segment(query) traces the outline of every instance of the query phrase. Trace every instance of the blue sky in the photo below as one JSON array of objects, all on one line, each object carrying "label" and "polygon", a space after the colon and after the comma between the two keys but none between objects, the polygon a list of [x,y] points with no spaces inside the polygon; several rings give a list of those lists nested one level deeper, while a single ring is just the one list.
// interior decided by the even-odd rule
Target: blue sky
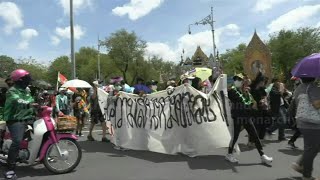
[{"label": "blue sky", "polygon": [[[188,35],[188,25],[202,19],[210,14],[210,7],[213,6],[216,31],[216,45],[221,54],[227,49],[235,48],[241,42],[248,43],[255,29],[263,40],[268,40],[268,33],[273,33],[283,29],[294,29],[307,26],[320,27],[320,0],[248,0],[244,1],[236,0],[74,0],[75,47],[77,51],[81,46],[97,47],[97,36],[104,38],[117,30],[124,28],[130,31],[135,31],[138,36],[147,42],[146,56],[157,55],[169,60],[178,62],[183,48],[186,56],[192,55],[199,44],[207,54],[212,53],[212,42],[210,26],[191,26],[192,35]],[[42,63],[47,64],[58,56],[70,54],[69,13],[69,0],[0,0],[0,53],[16,58],[26,58],[31,56]]]}]

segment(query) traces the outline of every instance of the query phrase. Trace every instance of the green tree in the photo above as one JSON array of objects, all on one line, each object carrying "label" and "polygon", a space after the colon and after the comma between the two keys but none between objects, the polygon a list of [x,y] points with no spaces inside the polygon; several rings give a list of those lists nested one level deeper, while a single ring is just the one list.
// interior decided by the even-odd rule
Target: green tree
[{"label": "green tree", "polygon": [[302,28],[295,31],[289,30],[282,30],[279,32],[271,35],[269,40],[268,45],[272,53],[272,57],[274,69],[277,77],[282,77],[285,81],[291,78],[291,74],[290,72],[294,66],[300,59],[309,55],[320,51],[320,28]]},{"label": "green tree", "polygon": [[[82,47],[76,54],[76,58],[77,74],[78,78],[84,80],[88,82],[92,82],[96,79],[98,78],[98,52],[96,49],[88,47]],[[112,62],[112,61],[107,54],[104,54],[100,53],[100,58],[101,78],[102,78],[106,76],[110,78],[111,77],[121,74]]]},{"label": "green tree", "polygon": [[76,63],[77,77],[88,82],[92,82],[97,76],[97,59],[98,51],[93,48],[87,47],[82,47],[76,54]]},{"label": "green tree", "polygon": [[153,72],[157,72],[156,75],[155,79],[160,80],[160,74],[162,78],[162,80],[166,81],[170,79],[171,78],[179,77],[181,74],[181,73],[177,71],[177,64],[171,61],[165,61],[161,58],[154,56],[149,60],[149,61],[151,68]]},{"label": "green tree", "polygon": [[[111,34],[111,36],[101,43],[107,48],[109,57],[111,58],[113,63],[114,63],[116,69],[118,69],[122,74],[123,78],[127,81],[128,76],[129,68],[134,68],[139,69],[136,65],[140,65],[140,63],[143,58],[144,53],[146,46],[146,42],[138,38],[136,34],[133,32],[128,32],[124,29],[123,29]],[[135,76],[137,71],[133,72],[133,76]]]},{"label": "green tree", "polygon": [[122,73],[115,67],[115,65],[112,60],[109,56],[108,54],[102,54],[101,52],[100,56],[101,74],[101,80],[105,80],[106,82],[112,77],[117,76]]},{"label": "green tree", "polygon": [[16,63],[15,63],[13,58],[10,57],[5,55],[1,55],[0,58],[0,77],[5,78],[7,78],[14,69],[16,69]]},{"label": "green tree", "polygon": [[37,80],[44,80],[46,81],[48,77],[47,76],[47,67],[42,64],[41,64],[31,57],[27,58],[21,59],[18,60],[17,68],[24,69],[30,72],[32,79]]},{"label": "green tree", "polygon": [[48,69],[48,70],[47,74],[49,83],[55,85],[57,81],[58,72],[59,72],[64,75],[67,79],[70,79],[71,77],[71,63],[69,60],[68,56],[61,56],[57,58],[51,63],[51,64]]},{"label": "green tree", "polygon": [[232,76],[236,73],[243,72],[243,63],[245,58],[246,44],[241,44],[236,47],[237,48],[232,49],[228,49],[224,54],[221,54],[220,59],[221,60],[223,64],[223,68],[224,72],[225,73]]}]

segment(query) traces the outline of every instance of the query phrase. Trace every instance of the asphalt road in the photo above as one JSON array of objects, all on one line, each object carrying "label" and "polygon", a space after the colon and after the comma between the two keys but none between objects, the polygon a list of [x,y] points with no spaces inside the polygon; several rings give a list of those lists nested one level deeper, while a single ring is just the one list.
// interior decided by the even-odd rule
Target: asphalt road
[{"label": "asphalt road", "polygon": [[[295,161],[302,152],[302,149],[293,150],[288,148],[287,141],[280,142],[276,141],[276,136],[268,136],[265,142],[264,150],[266,154],[274,157],[274,161],[272,167],[265,166],[260,163],[260,158],[256,149],[250,149],[245,145],[247,142],[246,132],[244,130],[239,141],[242,152],[238,157],[240,161],[239,164],[232,164],[225,161],[224,156],[227,149],[217,149],[216,154],[209,156],[192,158],[182,155],[166,155],[157,153],[141,151],[120,151],[113,149],[113,145],[109,143],[86,141],[86,136],[81,137],[79,141],[83,150],[83,158],[76,170],[68,174],[58,175],[54,175],[47,171],[42,164],[29,167],[19,166],[17,172],[20,180],[54,180],[58,179],[75,180],[228,180],[232,179],[243,180],[285,180],[300,179],[301,175],[295,172],[290,168],[290,164]],[[314,176],[320,177],[320,156],[319,154],[314,163]],[[101,139],[101,131],[98,131],[94,134],[97,139]],[[296,143],[297,146],[302,147],[302,139],[300,138]],[[290,136],[290,130],[286,134]]]}]

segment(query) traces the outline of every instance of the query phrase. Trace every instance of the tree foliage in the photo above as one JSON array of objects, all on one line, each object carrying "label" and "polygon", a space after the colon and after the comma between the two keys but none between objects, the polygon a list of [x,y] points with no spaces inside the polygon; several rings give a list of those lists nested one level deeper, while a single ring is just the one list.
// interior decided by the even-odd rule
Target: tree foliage
[{"label": "tree foliage", "polygon": [[268,45],[271,51],[272,55],[273,64],[275,73],[286,80],[290,79],[291,73],[290,75],[291,70],[294,66],[301,58],[305,57],[314,53],[320,52],[320,28],[301,28],[296,31],[288,30],[282,30],[279,32],[271,35],[269,40]]},{"label": "tree foliage", "polygon": [[51,64],[48,69],[47,76],[48,76],[48,80],[51,84],[55,84],[57,82],[58,72],[59,72],[65,76],[66,78],[70,79],[71,77],[71,62],[70,62],[68,57],[66,56],[61,56],[57,58],[51,63]]},{"label": "tree foliage", "polygon": [[[267,44],[271,52],[272,58],[273,73],[275,77],[280,78],[285,81],[291,78],[291,71],[294,66],[301,58],[305,57],[314,53],[320,52],[320,28],[302,28],[294,31],[292,30],[282,30],[276,33],[270,35],[270,38]],[[228,50],[220,56],[223,63],[224,72],[228,74],[228,75],[232,75],[236,72],[243,72],[243,61],[245,60],[245,56],[246,44],[239,44],[236,48]]]},{"label": "tree foliage", "polygon": [[14,69],[16,69],[16,62],[15,64],[14,59],[5,55],[1,55],[0,58],[0,77],[3,78],[7,78]]},{"label": "tree foliage", "polygon": [[[77,76],[78,78],[89,82],[93,82],[94,80],[98,79],[98,52],[96,49],[88,47],[82,47],[76,54],[76,62]],[[107,54],[100,53],[100,64],[101,76],[101,80],[107,79],[114,76],[119,76],[120,72],[115,66],[115,65]]]},{"label": "tree foliage", "polygon": [[228,49],[225,54],[221,54],[220,60],[222,61],[224,73],[233,76],[235,72],[236,73],[243,72],[243,64],[245,57],[245,52],[247,47],[246,44],[241,44],[236,47],[237,48],[232,49]]},{"label": "tree foliage", "polygon": [[[134,32],[128,32],[124,29],[122,29],[112,34],[107,39],[101,43],[108,49],[108,54],[115,66],[115,68],[119,70],[122,74],[123,78],[127,81],[130,73],[132,78],[138,76],[141,63],[143,61],[143,57],[146,46],[146,42],[138,38]],[[131,71],[129,73],[129,70],[133,70]]]},{"label": "tree foliage", "polygon": [[83,47],[78,50],[80,51],[75,54],[76,60],[76,68],[77,76],[78,78],[86,81],[91,82],[95,79],[96,79],[98,70],[97,69],[97,63],[98,51],[92,48],[87,47]]},{"label": "tree foliage", "polygon": [[24,69],[28,71],[32,76],[32,79],[35,80],[40,80],[47,81],[48,79],[47,72],[47,68],[41,64],[37,63],[35,60],[31,62],[21,62],[17,64],[17,68]]},{"label": "tree foliage", "polygon": [[[181,67],[176,63],[167,61],[161,58],[155,56],[146,58],[145,53],[146,43],[142,40],[133,32],[128,32],[122,29],[113,33],[101,43],[107,50],[107,54],[103,53],[98,54],[96,49],[89,47],[82,47],[76,54],[76,63],[77,77],[91,83],[98,77],[98,55],[100,56],[101,78],[107,82],[111,77],[118,76],[122,76],[130,85],[134,84],[137,77],[141,77],[147,81],[153,80],[166,82],[169,79],[181,76]],[[295,31],[289,30],[283,30],[270,36],[270,40],[267,43],[272,53],[273,69],[273,74],[278,77],[282,75],[289,80],[290,71],[298,60],[313,53],[320,52],[320,28],[302,28]],[[31,57],[15,62],[13,58],[3,55],[0,58],[0,77],[6,77],[12,71],[17,68],[23,68],[30,71],[35,80],[43,80],[47,81],[53,85],[57,82],[58,71],[69,79],[71,78],[71,63],[68,56],[61,56],[55,59],[48,67],[44,66]],[[220,56],[224,72],[232,76],[234,73],[243,72],[243,63],[245,56],[246,44],[240,44],[233,49],[228,49],[225,53]]]}]

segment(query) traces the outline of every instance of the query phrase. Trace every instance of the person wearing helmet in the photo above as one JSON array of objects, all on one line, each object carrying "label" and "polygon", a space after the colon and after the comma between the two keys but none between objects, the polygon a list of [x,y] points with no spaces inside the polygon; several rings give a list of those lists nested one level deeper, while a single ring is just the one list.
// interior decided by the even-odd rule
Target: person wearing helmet
[{"label": "person wearing helmet", "polygon": [[9,150],[8,155],[7,163],[8,171],[4,173],[6,179],[15,179],[16,175],[14,171],[15,170],[16,162],[18,156],[20,143],[23,139],[24,134],[27,124],[27,120],[32,120],[35,116],[35,110],[31,107],[35,105],[34,100],[30,94],[26,89],[32,80],[29,72],[25,70],[21,69],[16,69],[11,74],[11,80],[15,83],[7,92],[6,96],[6,100],[4,110],[4,119],[11,134],[12,142]]}]

